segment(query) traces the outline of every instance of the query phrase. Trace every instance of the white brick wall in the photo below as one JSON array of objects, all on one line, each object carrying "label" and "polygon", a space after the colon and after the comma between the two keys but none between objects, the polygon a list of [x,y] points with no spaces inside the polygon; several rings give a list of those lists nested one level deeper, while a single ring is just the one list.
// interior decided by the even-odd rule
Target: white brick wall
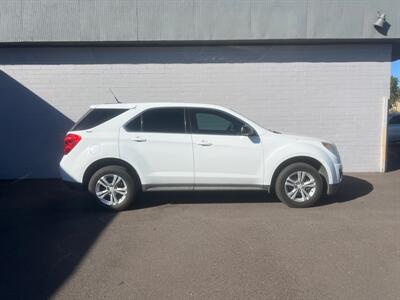
[{"label": "white brick wall", "polygon": [[[7,111],[15,107],[16,115],[24,104],[15,101],[19,94],[15,90],[24,88],[34,93],[36,97],[24,94],[24,101],[37,102],[54,107],[57,111],[50,108],[51,113],[58,114],[56,119],[63,119],[59,127],[63,129],[71,124],[69,119],[76,121],[87,109],[88,105],[95,103],[113,103],[114,99],[108,90],[110,86],[122,102],[173,101],[215,103],[227,106],[249,117],[265,127],[287,132],[319,137],[336,142],[342,155],[346,171],[380,171],[382,99],[389,95],[391,45],[322,45],[317,46],[251,46],[221,47],[85,48],[38,48],[0,49],[0,70],[8,83],[0,83]],[[45,157],[40,166],[30,163],[32,156],[28,161],[22,159],[21,165],[0,169],[0,178],[17,177],[27,174],[32,177],[56,177],[56,164],[51,160],[48,166]],[[33,108],[32,113],[44,123],[49,109],[43,109],[37,112]],[[22,126],[19,132],[14,132],[11,139],[22,140],[26,134]],[[64,133],[56,131],[50,137],[58,142],[52,149],[58,149],[59,141],[58,136]],[[23,146],[36,148],[34,139],[29,145]],[[13,156],[13,148],[9,147],[7,155]],[[22,147],[16,141],[14,147]],[[15,86],[10,89],[10,81]]]}]

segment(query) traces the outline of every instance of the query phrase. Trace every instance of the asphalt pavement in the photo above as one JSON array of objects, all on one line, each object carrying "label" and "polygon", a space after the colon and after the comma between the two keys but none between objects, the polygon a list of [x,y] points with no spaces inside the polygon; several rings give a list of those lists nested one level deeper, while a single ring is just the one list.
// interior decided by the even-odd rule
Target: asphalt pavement
[{"label": "asphalt pavement", "polygon": [[400,170],[383,174],[346,174],[338,195],[325,199],[318,207],[303,209],[290,209],[268,194],[261,192],[245,192],[151,193],[143,194],[133,209],[117,214],[99,210],[85,194],[71,191],[57,180],[10,182],[0,182],[0,228],[1,236],[0,259],[1,267],[0,290],[1,298],[30,299],[38,298],[75,299],[99,298],[110,299],[334,299],[400,299]]}]

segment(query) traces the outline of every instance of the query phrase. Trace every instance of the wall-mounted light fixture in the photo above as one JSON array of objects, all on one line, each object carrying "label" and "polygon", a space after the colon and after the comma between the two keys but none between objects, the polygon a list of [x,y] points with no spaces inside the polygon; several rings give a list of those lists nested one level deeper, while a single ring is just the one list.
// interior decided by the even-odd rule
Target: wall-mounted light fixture
[{"label": "wall-mounted light fixture", "polygon": [[386,23],[387,23],[386,19],[386,15],[382,13],[382,15],[378,10],[377,15],[377,20],[374,24],[374,26],[377,30],[382,29],[384,28]]},{"label": "wall-mounted light fixture", "polygon": [[385,36],[388,34],[388,31],[391,25],[390,24],[386,19],[386,15],[384,13],[380,13],[378,10],[377,15],[377,19],[373,25],[376,30],[376,31]]}]

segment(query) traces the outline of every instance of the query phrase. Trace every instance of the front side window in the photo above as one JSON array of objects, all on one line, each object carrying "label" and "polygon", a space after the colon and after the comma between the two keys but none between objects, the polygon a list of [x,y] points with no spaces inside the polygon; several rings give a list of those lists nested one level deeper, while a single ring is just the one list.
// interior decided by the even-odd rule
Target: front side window
[{"label": "front side window", "polygon": [[236,118],[230,115],[220,111],[209,109],[192,109],[191,115],[192,133],[210,134],[233,135],[239,135],[244,124],[245,123]]},{"label": "front side window", "polygon": [[157,132],[162,133],[185,133],[185,114],[183,108],[158,108],[156,109],[151,109],[144,112],[125,125],[125,129],[128,131]]}]

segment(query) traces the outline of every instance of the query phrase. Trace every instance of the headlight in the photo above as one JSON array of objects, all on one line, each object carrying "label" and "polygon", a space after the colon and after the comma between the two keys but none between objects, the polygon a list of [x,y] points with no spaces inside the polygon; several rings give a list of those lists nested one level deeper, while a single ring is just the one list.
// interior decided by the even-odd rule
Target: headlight
[{"label": "headlight", "polygon": [[329,151],[336,156],[338,156],[338,154],[337,147],[333,144],[328,143],[324,142],[322,142],[322,145]]}]

